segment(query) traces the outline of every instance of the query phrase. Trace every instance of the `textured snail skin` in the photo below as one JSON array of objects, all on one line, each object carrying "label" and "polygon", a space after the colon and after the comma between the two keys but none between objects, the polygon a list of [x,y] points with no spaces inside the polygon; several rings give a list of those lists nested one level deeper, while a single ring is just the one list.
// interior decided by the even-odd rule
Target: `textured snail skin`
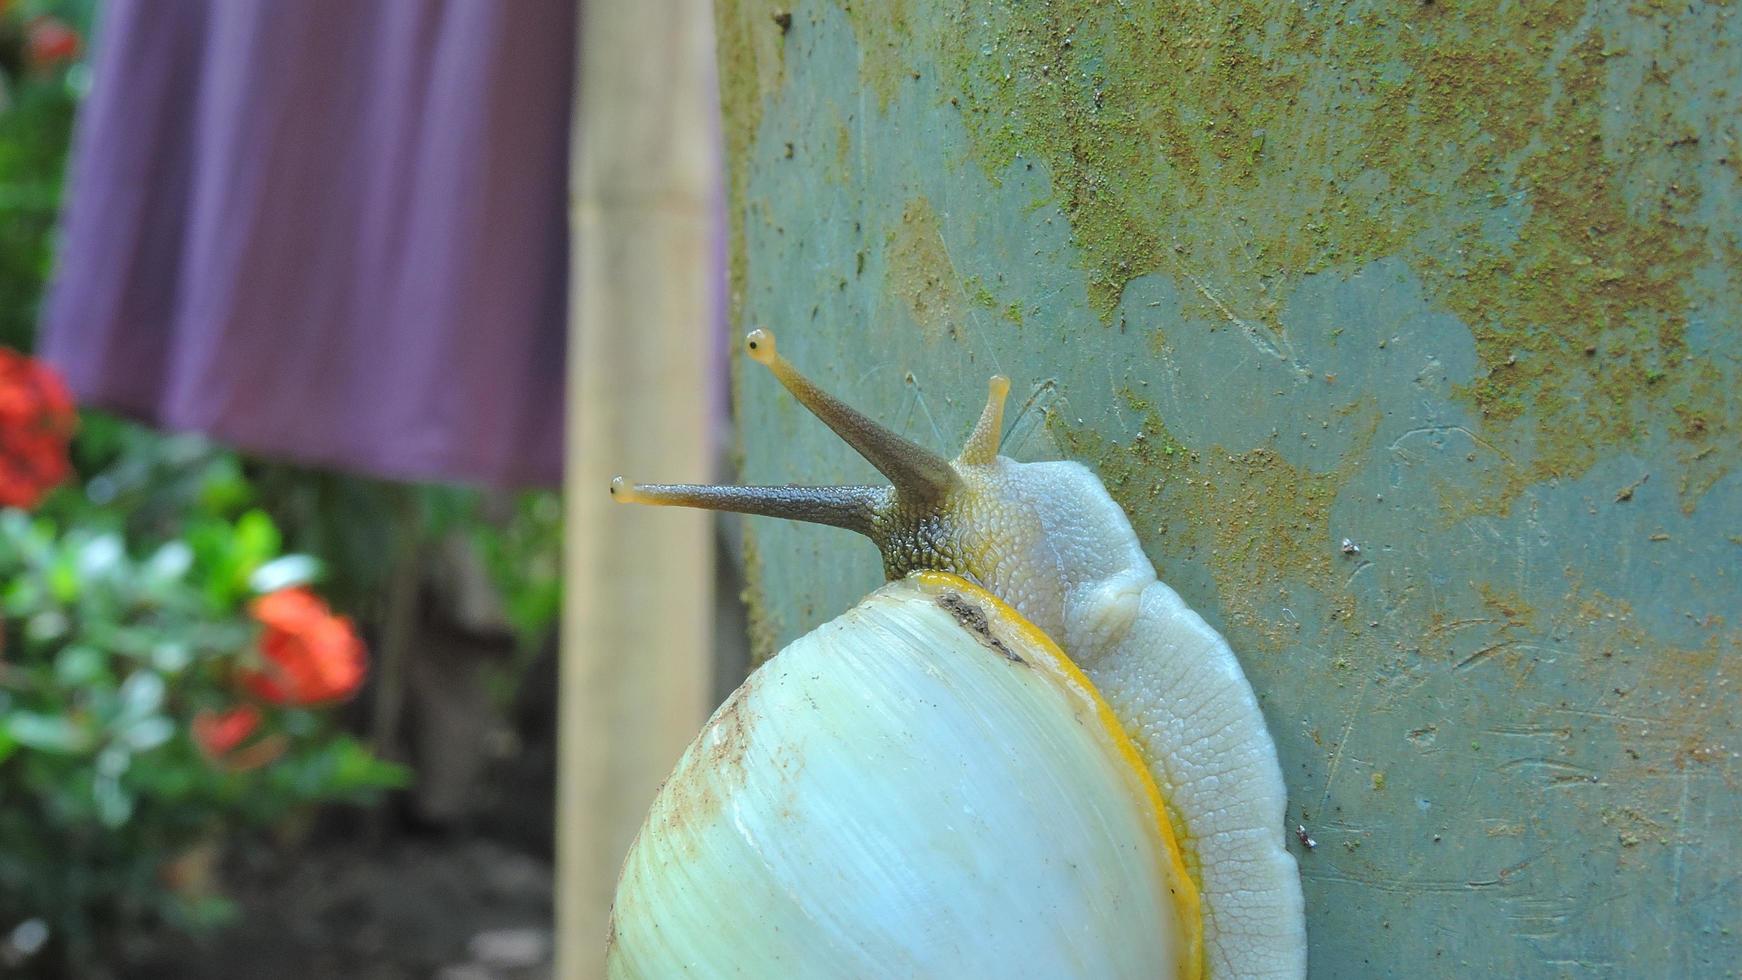
[{"label": "textured snail skin", "polygon": [[955,551],[964,570],[1054,639],[1094,682],[1139,748],[1166,800],[1202,894],[1208,976],[1293,978],[1305,976],[1304,906],[1296,864],[1285,843],[1286,792],[1272,740],[1252,690],[1227,642],[1157,577],[1124,513],[1090,470],[1074,462],[1019,463],[1000,457],[987,466],[964,467]]},{"label": "textured snail skin", "polygon": [[1306,949],[1303,902],[1297,867],[1285,844],[1286,793],[1275,748],[1252,690],[1227,642],[1158,578],[1123,512],[1092,472],[1076,462],[1019,463],[997,454],[1007,379],[993,377],[985,410],[960,455],[949,461],[874,422],[827,394],[778,355],[772,333],[758,329],[745,338],[747,355],[768,367],[792,394],[888,478],[892,486],[816,487],[728,487],[613,483],[612,492],[622,501],[712,508],[826,524],[861,532],[878,544],[890,580],[923,570],[954,573],[978,583],[1055,641],[1101,692],[1160,789],[1201,897],[1205,971],[1211,978],[1304,978]]}]

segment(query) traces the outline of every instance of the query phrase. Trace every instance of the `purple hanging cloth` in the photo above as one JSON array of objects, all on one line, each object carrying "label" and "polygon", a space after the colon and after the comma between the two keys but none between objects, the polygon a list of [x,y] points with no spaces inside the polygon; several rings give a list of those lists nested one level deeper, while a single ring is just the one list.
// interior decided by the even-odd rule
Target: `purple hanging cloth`
[{"label": "purple hanging cloth", "polygon": [[360,2],[356,0],[116,0],[106,5],[93,59],[94,83],[78,124],[57,275],[45,311],[40,349],[65,375],[78,398],[174,430],[198,431],[251,451],[393,478],[451,480],[502,486],[556,484],[561,472],[566,274],[568,149],[576,21],[575,0]]}]

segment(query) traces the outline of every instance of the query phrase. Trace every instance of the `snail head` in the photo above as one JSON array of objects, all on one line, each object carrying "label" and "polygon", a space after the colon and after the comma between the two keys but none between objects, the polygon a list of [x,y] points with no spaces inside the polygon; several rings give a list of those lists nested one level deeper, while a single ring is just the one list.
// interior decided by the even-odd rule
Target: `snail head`
[{"label": "snail head", "polygon": [[1000,433],[1009,380],[999,375],[991,378],[986,406],[960,454],[952,461],[905,438],[822,390],[779,355],[772,332],[759,328],[746,335],[747,356],[768,368],[797,400],[891,481],[886,486],[748,486],[627,483],[621,476],[612,480],[611,493],[620,502],[683,506],[781,518],[844,528],[867,536],[881,549],[886,575],[892,580],[921,569],[951,572],[989,582],[988,556],[1000,551],[990,539],[1008,510],[997,501]]}]

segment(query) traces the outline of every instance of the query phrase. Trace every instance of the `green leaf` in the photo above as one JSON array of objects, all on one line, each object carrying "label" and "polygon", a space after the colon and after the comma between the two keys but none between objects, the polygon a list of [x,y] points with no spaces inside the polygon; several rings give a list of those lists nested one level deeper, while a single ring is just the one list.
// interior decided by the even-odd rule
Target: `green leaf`
[{"label": "green leaf", "polygon": [[289,554],[267,562],[254,570],[249,581],[250,588],[256,593],[263,594],[286,588],[308,584],[314,581],[320,574],[321,564],[316,558],[301,554]]},{"label": "green leaf", "polygon": [[56,680],[65,687],[74,688],[94,686],[100,681],[107,679],[107,658],[98,650],[89,646],[76,644],[65,647],[56,657],[54,667]]},{"label": "green leaf", "polygon": [[290,792],[310,800],[326,797],[365,801],[380,790],[402,787],[409,784],[411,776],[409,769],[379,759],[354,738],[339,735],[302,760],[302,765],[283,765],[275,775]]},{"label": "green leaf", "polygon": [[176,729],[174,723],[168,718],[162,715],[153,715],[137,720],[122,731],[120,737],[134,752],[145,752],[158,747],[167,742],[173,736]]},{"label": "green leaf", "polygon": [[122,684],[119,694],[120,710],[122,717],[130,720],[142,718],[153,714],[162,705],[165,693],[165,684],[162,677],[152,670],[140,669],[130,674]]},{"label": "green leaf", "polygon": [[31,641],[46,642],[58,639],[66,633],[70,624],[65,614],[55,609],[48,609],[31,616],[26,625],[25,634]]},{"label": "green leaf", "polygon": [[6,721],[6,730],[9,736],[19,744],[32,749],[61,754],[78,754],[88,749],[91,740],[86,729],[68,717],[16,710]]},{"label": "green leaf", "polygon": [[199,490],[199,507],[208,513],[221,516],[231,513],[247,504],[254,496],[253,487],[243,475],[240,461],[233,455],[223,454],[213,458],[203,472]]},{"label": "green leaf", "polygon": [[411,771],[406,767],[379,759],[357,740],[349,738],[339,738],[333,747],[336,762],[329,786],[331,792],[341,795],[351,795],[361,791],[404,787],[411,782]]},{"label": "green leaf", "polygon": [[4,587],[3,597],[4,611],[9,617],[26,618],[39,612],[49,603],[50,599],[39,578],[35,576],[20,576]]},{"label": "green leaf", "polygon": [[119,745],[111,745],[106,747],[96,757],[95,768],[99,778],[118,779],[130,768],[132,759],[125,746]]},{"label": "green leaf", "polygon": [[123,571],[126,560],[125,548],[119,535],[107,532],[90,539],[79,548],[76,559],[77,572],[81,581],[88,582],[113,578]]},{"label": "green leaf", "polygon": [[80,579],[75,558],[71,553],[62,553],[49,568],[48,580],[49,590],[56,601],[62,604],[70,604],[77,599],[80,589]]},{"label": "green leaf", "polygon": [[95,804],[99,820],[107,827],[118,828],[127,823],[134,811],[134,802],[131,796],[115,777],[99,774],[92,781],[92,799]]},{"label": "green leaf", "polygon": [[232,923],[240,917],[240,907],[230,899],[215,895],[180,899],[171,916],[178,925],[192,932],[206,932]]},{"label": "green leaf", "polygon": [[194,558],[194,551],[185,541],[173,540],[159,547],[146,562],[141,570],[145,577],[156,582],[171,582],[181,580],[191,568]]},{"label": "green leaf", "polygon": [[6,507],[0,509],[0,540],[6,543],[8,547],[15,547],[17,543],[23,540],[30,534],[31,522],[28,514],[21,509]]},{"label": "green leaf", "polygon": [[255,509],[246,512],[237,519],[233,544],[237,567],[247,574],[277,555],[281,547],[281,535],[273,521],[263,510]]},{"label": "green leaf", "polygon": [[153,668],[165,674],[174,675],[179,673],[189,665],[194,657],[190,644],[179,639],[167,639],[153,645],[149,659]]}]

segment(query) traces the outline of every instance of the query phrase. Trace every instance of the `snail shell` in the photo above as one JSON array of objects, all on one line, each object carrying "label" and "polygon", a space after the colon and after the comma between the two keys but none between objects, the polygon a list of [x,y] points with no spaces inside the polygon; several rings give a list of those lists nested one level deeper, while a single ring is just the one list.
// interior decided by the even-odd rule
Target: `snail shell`
[{"label": "snail shell", "polygon": [[[993,377],[986,409],[961,454],[947,461],[877,424],[819,389],[777,354],[772,335],[758,329],[745,346],[794,396],[891,480],[892,487],[754,487],[612,484],[619,500],[728,510],[833,525],[866,534],[879,546],[891,585],[771,659],[705,728],[661,793],[629,856],[613,914],[611,975],[877,976],[1014,974],[1048,976],[1304,977],[1306,964],[1304,914],[1298,872],[1285,844],[1285,793],[1275,749],[1253,692],[1226,641],[1157,577],[1127,519],[1092,472],[1075,462],[1019,463],[997,454],[1007,380]],[[960,575],[948,588],[1006,631],[993,633],[1028,664],[1053,663],[1041,650],[1062,649],[1057,672],[1038,668],[1018,676],[1064,675],[1095,704],[1100,757],[1121,758],[1126,745],[1149,783],[1096,778],[1085,745],[1068,765],[1052,757],[1044,734],[1084,726],[1081,703],[1056,702],[1046,723],[1010,714],[986,688],[944,686],[971,699],[927,712],[920,682],[952,672],[955,656],[919,654],[971,646],[983,636],[912,596],[928,572]],[[851,696],[880,650],[892,665],[860,702]],[[978,729],[981,755],[956,727],[964,717],[1001,719]],[[1106,817],[1096,833],[1059,830],[1092,812]],[[849,820],[842,799],[875,809],[876,821]],[[762,702],[813,685],[830,696]],[[1086,895],[1117,895],[1117,913],[1102,913]],[[756,905],[757,887],[776,889],[785,903]],[[1159,789],[1161,818],[1144,822],[1154,806],[1143,784]],[[998,834],[972,822],[983,814],[998,814]],[[912,755],[880,754],[900,742]]]},{"label": "snail shell", "polygon": [[755,977],[1026,976],[1148,977],[1196,974],[1200,951],[1195,888],[1186,875],[1154,782],[1103,699],[1052,642],[989,594],[954,575],[921,572],[882,588],[773,657],[724,703],[683,757],[656,799],[624,866],[617,893],[608,973],[615,978],[729,974]]}]

